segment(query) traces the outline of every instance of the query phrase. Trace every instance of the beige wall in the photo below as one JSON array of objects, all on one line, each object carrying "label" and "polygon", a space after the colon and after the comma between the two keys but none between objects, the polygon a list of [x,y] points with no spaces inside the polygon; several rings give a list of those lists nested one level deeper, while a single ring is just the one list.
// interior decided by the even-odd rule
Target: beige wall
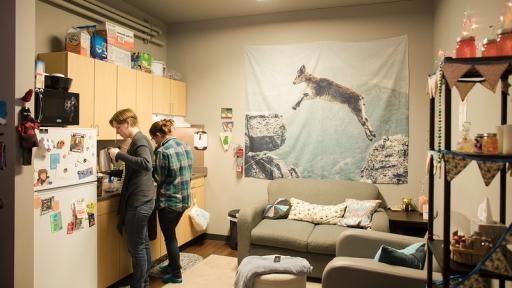
[{"label": "beige wall", "polygon": [[[96,24],[93,20],[79,16],[55,6],[41,1],[36,1],[36,53],[55,52],[64,51],[65,48],[64,43],[65,36],[68,29],[73,26],[93,25]],[[149,53],[157,60],[166,61],[167,57],[167,48],[158,46],[150,43],[146,44],[140,38],[135,38],[135,50]],[[165,25],[158,22],[154,22],[156,26],[162,29],[164,33],[160,40],[166,42],[165,32],[166,30]]]},{"label": "beige wall", "polygon": [[244,144],[245,85],[245,68],[244,47],[248,45],[267,45],[310,42],[317,41],[364,41],[406,35],[409,40],[410,94],[410,132],[409,183],[405,185],[378,185],[388,203],[397,204],[403,196],[417,197],[421,190],[428,139],[428,100],[425,95],[426,85],[426,76],[431,72],[432,66],[433,5],[431,1],[416,1],[365,6],[336,8],[248,17],[236,18],[171,26],[169,30],[168,66],[176,69],[183,74],[188,86],[188,122],[204,124],[209,134],[209,146],[205,156],[205,164],[210,169],[206,181],[206,200],[207,210],[212,213],[209,233],[226,235],[228,230],[227,212],[231,209],[243,207],[266,197],[266,188],[268,181],[251,178],[237,178],[234,168],[233,151],[223,152],[218,138],[221,131],[220,114],[220,107],[233,107],[235,126],[233,137],[233,144]]},{"label": "beige wall", "polygon": [[[455,0],[437,0],[434,15],[434,56],[440,48],[452,56],[456,45],[456,38],[461,35],[463,14],[466,9],[473,11],[478,19],[479,27],[474,31],[479,43],[489,34],[487,26],[495,24],[499,21],[499,16],[504,14],[505,1]],[[493,218],[499,221],[499,174],[494,180],[489,187],[485,187],[480,175],[477,165],[473,161],[452,183],[452,200],[451,211],[452,227],[459,227],[469,232],[471,220],[477,220],[477,207],[487,196],[490,200]],[[478,85],[468,96],[467,113],[467,120],[472,122],[471,137],[478,133],[493,132],[500,121],[500,94],[495,95]],[[452,147],[454,147],[459,136],[458,127],[458,115],[460,100],[456,91],[452,98]],[[512,215],[512,198],[510,177],[507,177],[507,219],[509,223]],[[442,219],[442,182],[437,180],[436,197],[436,210],[439,210],[440,215],[439,219]],[[442,220],[436,221],[435,233],[442,235]],[[512,110],[508,100],[509,112]],[[508,116],[510,124],[511,112]]]},{"label": "beige wall", "polygon": [[[16,173],[15,180],[15,261],[14,265],[15,279],[14,287],[33,287],[34,240],[33,233],[33,166],[21,166],[21,149],[17,148],[15,169]],[[34,60],[33,56],[35,52],[35,0],[16,0],[16,51],[15,92],[14,98],[20,98],[28,89],[33,88],[34,82]],[[21,108],[18,104],[15,109],[17,113]]]}]

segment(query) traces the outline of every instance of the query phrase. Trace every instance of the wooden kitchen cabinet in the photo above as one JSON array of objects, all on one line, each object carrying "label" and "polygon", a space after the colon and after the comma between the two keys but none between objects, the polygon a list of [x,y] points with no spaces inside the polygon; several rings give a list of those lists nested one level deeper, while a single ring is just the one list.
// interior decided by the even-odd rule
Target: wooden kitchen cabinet
[{"label": "wooden kitchen cabinet", "polygon": [[171,80],[160,76],[153,76],[153,91],[152,95],[153,103],[153,107],[152,112],[156,114],[162,114],[171,115]]},{"label": "wooden kitchen cabinet", "polygon": [[[136,106],[137,102],[136,100],[137,94],[138,89],[137,88],[138,83],[137,78],[137,71],[126,67],[121,66],[117,66],[117,100],[116,111],[122,109],[129,108],[134,111],[138,110]],[[137,115],[140,116],[138,112]]]},{"label": "wooden kitchen cabinet", "polygon": [[98,214],[97,219],[97,245],[98,249],[97,253],[98,265],[98,287],[106,287],[114,283],[120,279],[120,249],[122,249],[119,244],[120,240],[120,236],[117,230],[117,207],[119,199],[120,198],[116,197],[107,200],[99,201],[97,209]]},{"label": "wooden kitchen cabinet", "polygon": [[148,73],[140,71],[136,71],[136,81],[137,85],[136,92],[136,111],[139,121],[139,127],[144,134],[149,136],[149,129],[152,124],[153,98],[153,76]]},{"label": "wooden kitchen cabinet", "polygon": [[94,83],[94,95],[95,99],[94,104],[94,116],[95,128],[97,128],[97,140],[109,140],[116,139],[116,130],[110,126],[109,121],[112,116],[116,111],[117,85],[117,66],[113,64],[98,60],[94,60],[95,64]]},{"label": "wooden kitchen cabinet", "polygon": [[[184,212],[182,217],[176,228],[176,232],[177,236],[178,244],[180,246],[188,242],[198,236],[204,233],[205,231],[195,229],[189,215],[190,208]],[[205,209],[204,178],[204,177],[199,178],[191,180],[191,199],[192,203],[196,198],[197,204],[200,208]],[[166,254],[165,240],[162,234],[160,247],[161,251],[161,256]]]},{"label": "wooden kitchen cabinet", "polygon": [[186,116],[186,99],[187,95],[186,90],[186,83],[184,82],[171,79],[171,95],[170,99],[171,103],[171,115],[184,116]]},{"label": "wooden kitchen cabinet", "polygon": [[43,53],[38,55],[38,59],[45,61],[45,72],[49,74],[58,73],[73,79],[70,88],[70,92],[79,93],[80,101],[79,114],[79,127],[88,128],[94,128],[94,122],[94,59],[67,52],[58,52],[56,53]]}]

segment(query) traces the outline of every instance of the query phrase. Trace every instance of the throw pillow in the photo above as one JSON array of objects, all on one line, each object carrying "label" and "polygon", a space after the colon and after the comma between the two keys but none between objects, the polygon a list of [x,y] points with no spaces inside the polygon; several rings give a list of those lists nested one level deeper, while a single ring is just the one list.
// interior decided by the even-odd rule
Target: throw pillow
[{"label": "throw pillow", "polygon": [[366,200],[346,199],[347,208],[344,216],[341,220],[339,224],[343,226],[352,227],[371,228],[371,221],[373,214],[379,207],[381,203],[381,200]]},{"label": "throw pillow", "polygon": [[295,198],[291,198],[290,200],[292,207],[288,219],[302,221],[310,222],[316,224],[336,224],[340,221],[343,216],[346,207],[345,203],[334,205],[324,205],[312,204]]},{"label": "throw pillow", "polygon": [[284,198],[278,198],[273,204],[269,205],[266,206],[263,213],[263,218],[268,219],[281,219],[285,218],[289,215],[291,207],[291,204],[289,200]]},{"label": "throw pillow", "polygon": [[384,245],[381,246],[374,259],[376,261],[393,265],[401,266],[421,270],[424,266],[426,255],[424,242],[420,242],[411,245],[405,248],[400,250]]}]

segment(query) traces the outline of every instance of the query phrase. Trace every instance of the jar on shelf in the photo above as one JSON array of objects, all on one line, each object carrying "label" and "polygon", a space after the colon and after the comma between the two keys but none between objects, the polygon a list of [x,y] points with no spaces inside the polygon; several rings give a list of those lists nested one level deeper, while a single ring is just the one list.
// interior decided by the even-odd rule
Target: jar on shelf
[{"label": "jar on shelf", "polygon": [[482,151],[482,144],[484,136],[484,134],[479,134],[481,133],[477,134],[476,133],[474,140],[474,152],[479,153],[483,152]]},{"label": "jar on shelf", "polygon": [[482,57],[493,57],[497,56],[497,40],[493,38],[485,38],[483,42],[481,54]]},{"label": "jar on shelf", "polygon": [[474,148],[474,143],[469,134],[471,125],[471,124],[472,123],[467,121],[463,123],[461,132],[462,132],[461,138],[458,141],[456,146],[456,150],[460,152],[473,152]]},{"label": "jar on shelf", "polygon": [[497,43],[497,56],[508,56],[512,55],[512,31],[510,30],[505,30],[501,29],[503,30],[499,30],[498,34]]},{"label": "jar on shelf", "polygon": [[455,58],[469,58],[476,57],[476,49],[475,38],[472,36],[464,36],[466,37],[461,37],[457,38],[457,45],[455,51]]},{"label": "jar on shelf", "polygon": [[498,152],[498,143],[497,134],[495,133],[485,133],[482,142],[482,152],[485,154],[497,154]]}]

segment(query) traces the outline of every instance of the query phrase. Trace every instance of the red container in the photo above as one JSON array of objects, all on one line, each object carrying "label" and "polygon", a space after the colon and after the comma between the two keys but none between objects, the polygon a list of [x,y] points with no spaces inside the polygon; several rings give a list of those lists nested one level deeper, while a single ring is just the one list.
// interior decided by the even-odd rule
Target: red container
[{"label": "red container", "polygon": [[497,56],[497,40],[495,39],[490,39],[486,38],[483,42],[483,47],[481,52],[481,56],[484,57],[493,57]]},{"label": "red container", "polygon": [[497,56],[508,56],[512,55],[512,31],[505,31],[501,30],[498,35],[497,42]]},{"label": "red container", "polygon": [[455,51],[455,58],[471,58],[476,57],[476,49],[475,38],[472,36],[468,36],[466,37],[461,37],[457,39],[457,45]]}]

